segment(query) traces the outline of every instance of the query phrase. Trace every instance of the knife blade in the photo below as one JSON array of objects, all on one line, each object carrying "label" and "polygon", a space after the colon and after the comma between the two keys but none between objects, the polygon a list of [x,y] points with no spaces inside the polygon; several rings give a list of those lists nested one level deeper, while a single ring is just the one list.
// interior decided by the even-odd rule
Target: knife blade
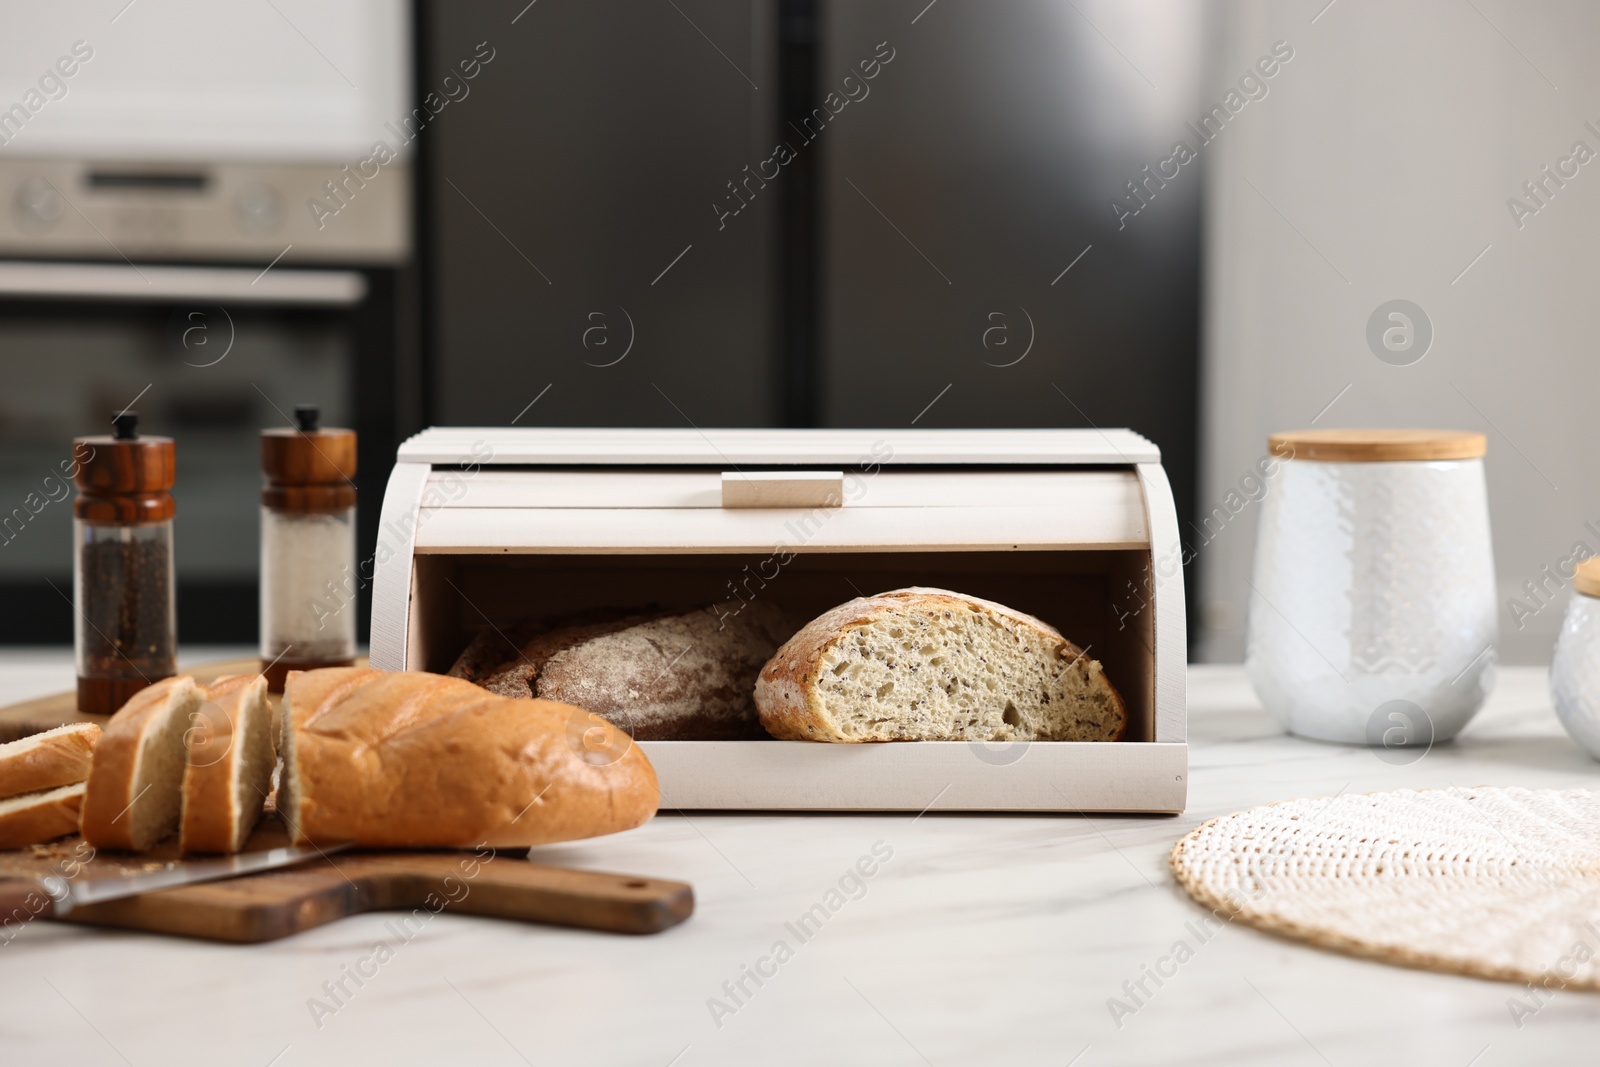
[{"label": "knife blade", "polygon": [[[0,916],[12,916],[19,912],[35,917],[63,918],[76,907],[187,885],[222,880],[296,865],[349,848],[350,842],[324,846],[286,846],[206,860],[175,860],[160,869],[129,875],[111,875],[74,882],[56,874],[41,877],[13,876],[0,881]],[[45,899],[42,905],[37,902],[40,895]]]}]

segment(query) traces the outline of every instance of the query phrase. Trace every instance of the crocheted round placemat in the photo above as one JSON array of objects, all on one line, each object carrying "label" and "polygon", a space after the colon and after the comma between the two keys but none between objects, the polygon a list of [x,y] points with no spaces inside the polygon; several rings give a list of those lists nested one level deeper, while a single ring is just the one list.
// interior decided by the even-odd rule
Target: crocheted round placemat
[{"label": "crocheted round placemat", "polygon": [[1179,841],[1170,854],[1171,869],[1185,890],[1212,914],[1317,945],[1407,966],[1520,982],[1600,990],[1600,792],[1480,787],[1378,793],[1292,800],[1213,819]]}]

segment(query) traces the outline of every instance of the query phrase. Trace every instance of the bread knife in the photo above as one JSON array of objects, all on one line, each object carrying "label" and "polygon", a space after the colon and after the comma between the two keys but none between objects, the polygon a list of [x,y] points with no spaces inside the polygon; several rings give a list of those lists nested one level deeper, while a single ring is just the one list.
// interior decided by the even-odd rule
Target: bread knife
[{"label": "bread knife", "polygon": [[0,879],[0,920],[34,917],[64,918],[76,907],[148,893],[164,889],[231,878],[296,865],[351,847],[349,842],[326,846],[286,846],[211,859],[167,861],[160,869],[128,875],[113,875],[73,882],[57,874],[39,877],[13,876]]}]

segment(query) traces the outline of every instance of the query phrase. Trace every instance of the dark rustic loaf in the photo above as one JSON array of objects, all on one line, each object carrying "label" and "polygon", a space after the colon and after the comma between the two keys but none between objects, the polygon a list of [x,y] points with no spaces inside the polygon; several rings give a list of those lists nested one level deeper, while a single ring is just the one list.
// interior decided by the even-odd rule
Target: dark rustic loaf
[{"label": "dark rustic loaf", "polygon": [[504,696],[545,698],[579,706],[596,713],[638,740],[712,740],[765,738],[751,695],[760,668],[794,629],[780,608],[754,601],[735,613],[722,605],[673,614],[661,613],[583,620],[542,626],[526,624],[503,631],[490,627],[468,646],[449,673]]}]

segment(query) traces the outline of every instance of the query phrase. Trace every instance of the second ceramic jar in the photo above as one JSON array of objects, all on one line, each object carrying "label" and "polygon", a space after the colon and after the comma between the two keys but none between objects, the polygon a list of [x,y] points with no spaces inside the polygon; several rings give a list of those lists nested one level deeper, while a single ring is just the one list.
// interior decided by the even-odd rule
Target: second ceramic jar
[{"label": "second ceramic jar", "polygon": [[1591,557],[1577,566],[1573,579],[1574,591],[1566,611],[1554,652],[1550,673],[1552,699],[1559,719],[1568,733],[1595,759],[1600,759],[1600,616],[1600,557]]},{"label": "second ceramic jar", "polygon": [[1248,617],[1246,668],[1259,699],[1289,732],[1312,739],[1395,748],[1443,742],[1458,733],[1482,705],[1492,684],[1497,632],[1495,585],[1482,457],[1486,444],[1483,434],[1423,430],[1329,430],[1276,434],[1269,443],[1280,463],[1269,479],[1260,520]]}]

